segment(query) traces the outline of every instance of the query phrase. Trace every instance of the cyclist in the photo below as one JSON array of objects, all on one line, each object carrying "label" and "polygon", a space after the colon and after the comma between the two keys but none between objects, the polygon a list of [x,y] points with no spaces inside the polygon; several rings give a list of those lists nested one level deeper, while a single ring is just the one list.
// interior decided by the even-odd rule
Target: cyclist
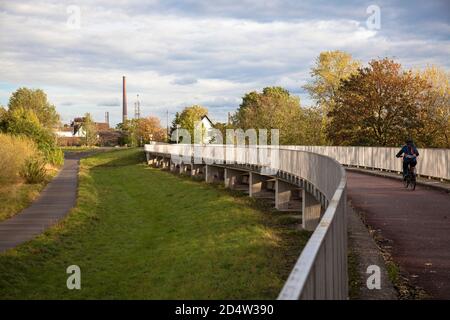
[{"label": "cyclist", "polygon": [[419,156],[419,153],[412,139],[408,139],[407,138],[406,143],[397,154],[396,157],[399,158],[403,155],[403,174],[404,180],[406,180],[406,176],[408,172],[408,167],[412,168],[416,166],[417,162],[417,156]]}]

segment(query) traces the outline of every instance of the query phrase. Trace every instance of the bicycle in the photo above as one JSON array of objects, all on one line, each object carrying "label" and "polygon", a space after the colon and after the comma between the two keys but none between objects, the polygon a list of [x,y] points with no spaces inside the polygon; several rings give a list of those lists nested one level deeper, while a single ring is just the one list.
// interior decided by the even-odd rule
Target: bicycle
[{"label": "bicycle", "polygon": [[404,180],[404,185],[407,190],[409,186],[413,191],[414,191],[416,187],[416,178],[415,167],[411,167],[409,164],[408,167],[407,173]]}]

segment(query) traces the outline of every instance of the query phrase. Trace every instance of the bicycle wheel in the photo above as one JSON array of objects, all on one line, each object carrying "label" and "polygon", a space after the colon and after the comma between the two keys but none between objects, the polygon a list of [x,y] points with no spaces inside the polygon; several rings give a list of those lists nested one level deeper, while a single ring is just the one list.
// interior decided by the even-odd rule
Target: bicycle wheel
[{"label": "bicycle wheel", "polygon": [[411,179],[410,185],[412,190],[414,191],[416,187],[416,178],[414,175]]},{"label": "bicycle wheel", "polygon": [[403,183],[404,183],[404,187],[407,188],[408,188],[409,184],[409,176],[407,175],[404,180]]}]

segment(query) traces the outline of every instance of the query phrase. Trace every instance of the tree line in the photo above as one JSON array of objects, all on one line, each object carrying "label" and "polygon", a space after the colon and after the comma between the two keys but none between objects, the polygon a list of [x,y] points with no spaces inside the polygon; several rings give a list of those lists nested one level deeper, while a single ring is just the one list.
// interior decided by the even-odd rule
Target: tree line
[{"label": "tree line", "polygon": [[[225,129],[280,129],[280,144],[313,145],[397,146],[412,137],[418,146],[450,148],[450,108],[449,73],[435,66],[430,66],[422,70],[411,70],[402,68],[401,64],[389,58],[371,60],[365,67],[348,53],[340,51],[329,51],[320,53],[310,71],[311,79],[303,88],[308,92],[313,101],[313,106],[302,106],[298,97],[281,87],[266,87],[260,92],[253,91],[244,95],[241,103],[229,122],[215,124],[216,128],[221,130],[225,138]],[[182,112],[176,114],[170,129],[171,134],[178,127],[188,129],[193,137],[193,124],[203,116],[208,114],[207,108],[196,105],[185,108]]]}]

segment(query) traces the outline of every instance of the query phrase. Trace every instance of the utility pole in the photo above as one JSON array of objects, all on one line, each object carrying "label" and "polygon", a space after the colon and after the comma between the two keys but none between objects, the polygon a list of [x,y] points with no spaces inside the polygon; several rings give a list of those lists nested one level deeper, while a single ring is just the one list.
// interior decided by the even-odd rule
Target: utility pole
[{"label": "utility pole", "polygon": [[169,131],[169,112],[167,108],[166,113],[166,127],[167,135],[167,139],[169,139],[170,132]]},{"label": "utility pole", "polygon": [[123,76],[123,87],[122,85],[123,93],[123,97],[122,105],[123,109],[122,116],[122,123],[125,124],[127,120],[127,106],[126,89],[126,78],[127,77]]}]

